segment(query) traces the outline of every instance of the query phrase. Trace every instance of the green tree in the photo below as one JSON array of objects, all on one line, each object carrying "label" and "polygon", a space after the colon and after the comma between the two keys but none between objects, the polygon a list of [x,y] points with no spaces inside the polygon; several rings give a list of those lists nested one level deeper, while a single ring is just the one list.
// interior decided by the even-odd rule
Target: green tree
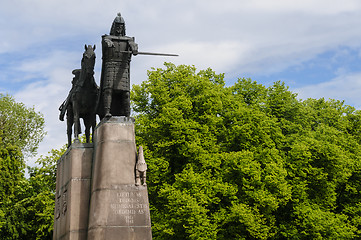
[{"label": "green tree", "polygon": [[267,88],[249,79],[240,79],[232,86],[226,87],[222,74],[216,74],[210,69],[197,71],[195,67],[165,63],[165,68],[154,69],[148,72],[148,80],[139,85],[134,85],[131,96],[136,119],[136,136],[138,145],[143,145],[149,168],[149,190],[154,239],[345,239],[360,237],[360,189],[360,112],[340,101],[319,99],[300,100],[280,81]]},{"label": "green tree", "polygon": [[48,156],[41,156],[37,161],[38,166],[34,167],[28,167],[29,178],[25,178],[24,174],[25,166],[22,160],[22,156],[19,147],[5,146],[0,147],[0,183],[1,181],[0,190],[0,239],[44,239],[44,240],[52,238],[53,227],[55,191],[56,173],[56,162],[66,150],[65,146],[59,150],[51,150]]},{"label": "green tree", "polygon": [[0,136],[2,137],[4,144],[8,144],[19,147],[24,155],[25,156],[33,156],[36,152],[39,144],[42,140],[45,134],[44,127],[44,119],[41,113],[35,111],[34,108],[30,108],[26,107],[23,103],[16,102],[13,97],[9,95],[5,95],[0,93]]},{"label": "green tree", "polygon": [[36,161],[37,165],[36,167],[28,167],[28,171],[30,176],[25,183],[26,185],[22,194],[21,200],[19,203],[19,211],[23,213],[22,216],[23,220],[28,228],[24,239],[29,239],[44,240],[52,238],[53,230],[55,202],[56,180],[56,163],[65,152],[67,148],[64,146],[58,150],[51,150],[47,156],[42,156]]},{"label": "green tree", "polygon": [[55,178],[55,163],[54,158],[58,157],[62,150],[52,152],[52,156],[46,157],[42,157],[36,162],[40,165],[36,167],[28,167],[29,179],[24,176],[26,165],[24,160],[24,156],[33,156],[36,152],[39,142],[44,138],[44,121],[43,116],[39,113],[35,112],[34,108],[28,108],[22,103],[15,102],[14,98],[8,95],[0,94],[0,199],[0,239],[50,239],[52,231],[54,206]]},{"label": "green tree", "polygon": [[22,155],[19,148],[15,146],[7,144],[5,145],[0,136],[0,205],[0,239],[18,239],[22,232],[21,225],[19,224],[18,217],[19,217],[13,209],[14,205],[18,199],[18,191],[22,189],[20,183],[25,180],[24,175],[25,166]]}]

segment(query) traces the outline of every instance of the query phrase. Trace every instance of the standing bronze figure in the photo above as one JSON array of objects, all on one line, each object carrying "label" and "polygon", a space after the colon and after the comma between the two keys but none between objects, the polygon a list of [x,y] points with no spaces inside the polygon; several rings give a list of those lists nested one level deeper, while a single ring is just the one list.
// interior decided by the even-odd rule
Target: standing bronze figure
[{"label": "standing bronze figure", "polygon": [[117,16],[114,20],[110,31],[110,35],[102,35],[102,54],[103,52],[102,61],[102,69],[100,83],[100,94],[97,106],[97,112],[101,119],[105,117],[109,118],[112,116],[130,116],[130,64],[132,56],[141,55],[172,56],[179,56],[175,54],[154,53],[148,52],[138,52],[138,46],[135,42],[135,38],[126,36],[125,29],[125,22],[120,13]]},{"label": "standing bronze figure", "polygon": [[119,13],[113,22],[110,32],[110,35],[102,35],[102,44],[103,58],[100,86],[101,90],[98,107],[98,113],[101,118],[106,117],[108,118],[112,116],[130,116],[130,64],[132,55],[137,55],[138,51],[138,45],[134,42],[134,38],[132,37],[125,36],[125,24],[124,20]]},{"label": "standing bronze figure", "polygon": [[81,63],[81,69],[75,69],[73,72],[74,76],[72,83],[72,87],[67,98],[59,108],[60,112],[59,120],[63,121],[65,113],[67,113],[67,125],[68,147],[71,145],[72,127],[74,123],[74,136],[75,142],[79,142],[78,136],[81,132],[80,122],[80,118],[84,120],[85,129],[86,143],[90,143],[90,128],[92,129],[92,133],[94,133],[94,129],[96,125],[96,117],[95,108],[99,89],[94,79],[95,52],[94,54],[95,47],[85,45],[85,51]]}]

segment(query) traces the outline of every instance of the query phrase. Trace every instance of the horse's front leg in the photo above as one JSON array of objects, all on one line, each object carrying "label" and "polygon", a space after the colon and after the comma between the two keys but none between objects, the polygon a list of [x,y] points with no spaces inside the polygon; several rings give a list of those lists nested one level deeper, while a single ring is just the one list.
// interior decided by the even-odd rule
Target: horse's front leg
[{"label": "horse's front leg", "polygon": [[95,113],[91,112],[91,113],[87,115],[84,119],[85,130],[86,140],[87,143],[90,143],[90,129],[92,129],[92,139],[94,136],[94,131],[96,124],[96,117]]},{"label": "horse's front leg", "polygon": [[86,143],[90,143],[90,126],[91,128],[90,120],[90,116],[87,116],[83,118],[84,120],[85,129]]},{"label": "horse's front leg", "polygon": [[[79,139],[78,134],[79,136],[80,128],[79,111],[79,104],[77,100],[77,97],[74,98],[73,103],[73,113],[74,131],[74,142],[78,143],[80,142]],[[78,93],[75,93],[75,97],[76,96]]]},{"label": "horse's front leg", "polygon": [[72,138],[72,128],[74,119],[73,114],[73,110],[71,105],[69,103],[67,111],[67,128],[68,144],[68,148],[70,147]]}]

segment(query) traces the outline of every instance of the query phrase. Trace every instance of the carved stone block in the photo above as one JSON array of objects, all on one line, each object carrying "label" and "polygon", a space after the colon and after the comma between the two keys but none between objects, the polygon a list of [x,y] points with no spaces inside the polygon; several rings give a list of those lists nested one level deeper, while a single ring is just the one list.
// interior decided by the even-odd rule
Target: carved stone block
[{"label": "carved stone block", "polygon": [[68,239],[86,240],[89,206],[90,190],[91,172],[93,149],[93,144],[86,144],[74,143],[60,159],[57,163],[56,201],[55,204],[54,225],[53,240]]},{"label": "carved stone block", "polygon": [[[113,117],[103,120],[96,128],[94,139],[94,144],[85,144],[73,143],[57,164],[57,183],[54,219],[54,232],[53,239],[57,240],[74,239],[78,240],[121,239],[134,239],[148,240],[152,239],[147,185],[136,185],[136,174],[137,158],[134,128],[134,119],[127,117]],[[145,172],[145,162],[142,153],[137,171]]]},{"label": "carved stone block", "polygon": [[146,186],[135,186],[135,171],[137,155],[136,150],[134,127],[134,119],[126,117],[113,117],[107,120],[104,120],[97,126],[95,134],[95,148],[93,173],[93,179],[91,191],[91,199],[88,232],[88,239],[119,239],[119,235],[124,239],[151,239],[151,226],[149,210],[148,194]]}]

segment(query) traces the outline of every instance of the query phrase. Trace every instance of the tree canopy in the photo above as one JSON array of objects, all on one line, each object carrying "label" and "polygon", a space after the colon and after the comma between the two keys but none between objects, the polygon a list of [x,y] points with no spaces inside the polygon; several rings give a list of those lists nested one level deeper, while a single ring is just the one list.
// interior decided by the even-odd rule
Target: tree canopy
[{"label": "tree canopy", "polygon": [[51,239],[52,235],[53,223],[55,180],[55,167],[56,159],[61,156],[61,150],[53,150],[51,156],[47,157],[41,157],[37,160],[38,166],[34,167],[28,167],[29,178],[25,176],[26,163],[23,156],[34,156],[40,142],[44,136],[44,120],[42,114],[35,112],[34,108],[28,108],[22,103],[16,102],[12,96],[0,94],[0,203],[0,239],[8,240],[19,239]]},{"label": "tree canopy", "polygon": [[21,149],[22,153],[26,156],[30,156],[35,155],[39,144],[42,140],[45,134],[44,127],[44,119],[42,114],[34,110],[34,108],[30,108],[26,107],[23,103],[16,102],[14,98],[9,95],[5,95],[0,93],[0,137],[2,137],[2,141],[6,144],[17,146]]},{"label": "tree canopy", "polygon": [[22,159],[22,156],[19,148],[15,146],[9,144],[5,145],[0,136],[0,205],[0,235],[2,239],[16,239],[20,236],[17,230],[18,222],[18,216],[14,209],[14,205],[17,201],[17,194],[20,189],[21,191],[21,183],[24,179],[24,171],[25,165]]},{"label": "tree canopy", "polygon": [[[153,239],[338,239],[361,238],[361,112],[339,100],[312,99],[300,100],[283,82],[277,82],[267,87],[250,79],[240,78],[232,85],[226,86],[223,74],[217,74],[210,69],[198,71],[194,66],[165,64],[164,68],[153,69],[148,72],[148,80],[139,85],[134,85],[131,94],[133,112],[136,119],[136,140],[138,146],[142,145],[148,166],[147,178],[151,213]],[[29,178],[24,177],[25,164],[22,153],[34,153],[44,133],[42,116],[16,102],[9,95],[0,95],[0,118],[6,121],[1,123],[0,155],[0,239],[50,239],[52,234],[55,182],[55,164],[66,149],[52,150],[49,156],[38,158],[38,167],[28,167]],[[12,132],[21,126],[22,121],[29,121],[29,128],[38,131],[34,141],[24,140],[28,133]],[[12,139],[8,133],[19,134]]]},{"label": "tree canopy", "polygon": [[51,150],[48,156],[41,156],[37,161],[37,166],[31,167],[27,166],[29,177],[25,177],[25,166],[21,152],[19,147],[3,143],[0,137],[0,232],[0,239],[8,240],[21,239],[47,240],[52,238],[55,201],[56,162],[66,150],[65,146],[58,150]]},{"label": "tree canopy", "polygon": [[361,113],[341,101],[320,99],[299,100],[281,81],[266,87],[249,79],[239,78],[234,85],[226,87],[223,74],[217,74],[210,69],[197,71],[195,67],[166,63],[165,68],[153,69],[148,72],[148,80],[139,85],[134,85],[131,96],[133,109],[135,113],[137,145],[143,145],[148,168],[149,189],[154,239],[346,239],[360,237],[361,227],[360,135]]}]

